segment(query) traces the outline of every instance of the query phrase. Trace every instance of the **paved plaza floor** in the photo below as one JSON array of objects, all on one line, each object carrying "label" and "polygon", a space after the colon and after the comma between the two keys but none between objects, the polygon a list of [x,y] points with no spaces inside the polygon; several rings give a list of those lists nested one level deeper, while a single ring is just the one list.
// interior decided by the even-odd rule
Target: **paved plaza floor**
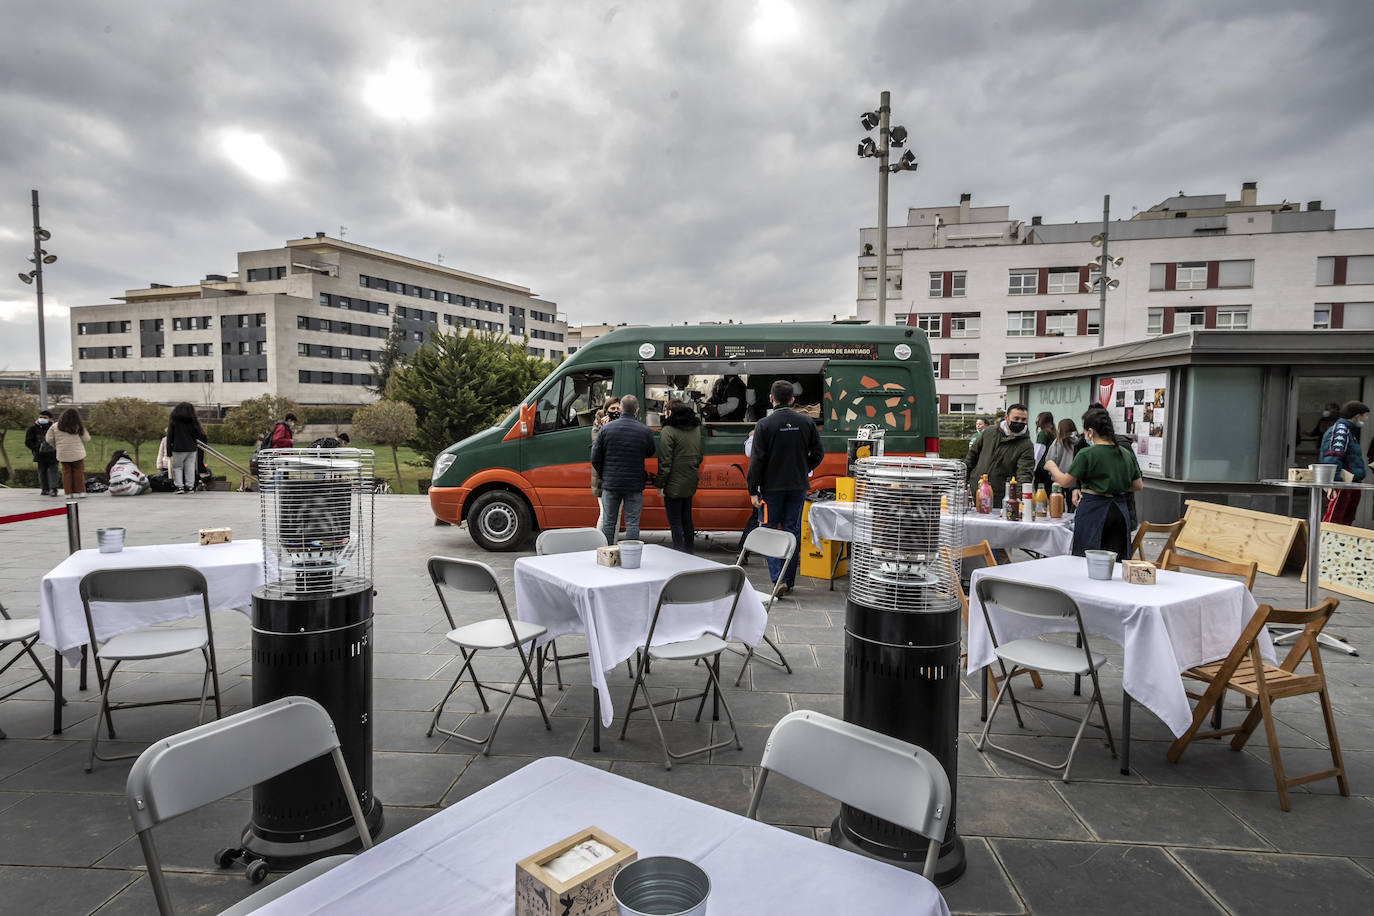
[{"label": "paved plaza floor", "polygon": [[[1366,650],[1359,658],[1328,650],[1324,656],[1353,796],[1341,798],[1332,779],[1294,789],[1291,812],[1280,811],[1262,731],[1238,754],[1219,741],[1192,745],[1177,765],[1164,759],[1171,735],[1152,715],[1136,707],[1131,775],[1123,776],[1101,740],[1084,739],[1070,784],[1004,757],[981,755],[970,740],[980,726],[977,693],[965,682],[961,697],[957,828],[967,844],[968,872],[944,891],[952,912],[983,914],[1367,913],[1374,881],[1374,606],[1344,597],[1331,628]],[[740,813],[745,810],[766,736],[776,719],[797,708],[841,714],[844,592],[806,578],[773,612],[769,628],[795,667],[792,674],[756,664],[728,696],[742,726],[744,750],[723,750],[665,771],[652,724],[636,716],[626,740],[618,740],[619,724],[603,733],[601,754],[591,752],[589,676],[584,659],[563,664],[566,691],[546,685],[554,729],[545,732],[532,703],[516,703],[485,760],[459,741],[425,735],[431,711],[457,671],[457,655],[444,640],[447,625],[424,571],[425,558],[438,554],[481,559],[494,567],[510,600],[514,554],[486,554],[458,527],[436,527],[422,497],[387,496],[376,499],[375,788],[386,809],[385,835],[392,835],[543,755],[568,755],[652,785]],[[66,732],[52,736],[50,695],[38,686],[0,705],[0,837],[0,913],[153,913],[153,899],[126,813],[124,786],[130,763],[99,763],[90,775],[82,767],[99,695],[66,677]],[[253,494],[209,493],[116,499],[97,493],[80,502],[83,539],[94,547],[97,526],[123,525],[131,545],[191,541],[200,527],[231,525],[237,538],[258,537],[258,507]],[[180,912],[218,912],[250,891],[240,871],[220,872],[210,862],[216,849],[233,843],[251,814],[246,792],[158,830],[158,842]],[[37,615],[39,579],[68,552],[61,518],[0,526],[0,600],[17,616]],[[1285,762],[1293,773],[1325,768],[1324,736],[1315,698],[1299,697],[1275,705]],[[770,784],[761,815],[768,821],[825,840],[838,806],[780,778]],[[215,619],[221,685],[230,712],[250,703],[249,619],[229,610]],[[149,741],[195,725],[194,706],[132,710],[119,716],[119,750],[137,751]],[[136,665],[116,686],[128,697],[198,689],[197,662],[185,658]],[[1065,751],[1074,723],[1027,712],[1026,730],[1009,739],[1046,758]],[[1282,607],[1302,607],[1302,585],[1293,576],[1259,578],[1255,597]],[[486,719],[468,687],[449,700],[447,725],[471,715],[461,730],[481,735]],[[1120,648],[1099,641],[1110,658],[1103,687],[1114,724],[1120,715]],[[0,515],[62,505],[30,491],[0,490]],[[680,742],[703,738],[720,726],[693,722],[685,706],[666,731]],[[1077,710],[1069,682],[1047,677],[1041,699]],[[496,658],[478,660],[483,680],[512,680],[515,664]],[[731,562],[735,535],[699,540],[701,553]],[[610,675],[618,717],[631,687],[623,668]],[[697,678],[665,667],[656,682],[696,686]],[[490,616],[495,608],[474,604],[456,609],[466,620]],[[757,560],[747,570],[756,585],[766,584],[766,572]],[[22,664],[0,678],[0,689],[28,673]],[[998,717],[999,732],[1019,733],[1012,716]],[[731,684],[739,659],[725,657]]]}]

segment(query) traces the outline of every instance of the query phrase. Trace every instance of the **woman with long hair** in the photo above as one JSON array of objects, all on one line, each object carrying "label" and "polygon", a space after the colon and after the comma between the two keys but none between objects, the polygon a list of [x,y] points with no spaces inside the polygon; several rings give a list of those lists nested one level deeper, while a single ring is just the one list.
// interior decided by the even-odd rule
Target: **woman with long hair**
[{"label": "woman with long hair", "polygon": [[1083,416],[1083,433],[1088,445],[1073,460],[1067,472],[1061,470],[1057,463],[1047,460],[1045,466],[1055,482],[1067,489],[1077,486],[1082,491],[1075,517],[1072,554],[1082,557],[1089,548],[1114,551],[1119,560],[1130,559],[1130,516],[1125,494],[1142,490],[1143,481],[1137,460],[1130,450],[1117,445],[1112,421],[1106,409],[1089,409]]},{"label": "woman with long hair", "polygon": [[1059,421],[1054,439],[1048,447],[1046,461],[1053,461],[1060,466],[1066,466],[1071,465],[1078,442],[1078,434],[1077,427],[1072,419],[1067,417]]},{"label": "woman with long hair", "polygon": [[60,416],[57,423],[50,425],[44,439],[55,447],[57,459],[60,466],[63,489],[68,497],[84,498],[86,494],[84,463],[86,452],[84,443],[90,441],[90,434],[86,429],[79,413],[75,408],[67,408]]},{"label": "woman with long hair", "polygon": [[[608,395],[602,406],[596,413],[592,425],[592,437],[593,443],[603,426],[607,423],[620,417],[622,408],[618,397]],[[594,496],[599,500],[602,494],[602,483],[599,475],[593,466],[591,470],[591,488]]]},{"label": "woman with long hair", "polygon": [[181,402],[171,411],[167,432],[167,449],[170,453],[173,482],[176,493],[189,493],[193,491],[197,478],[197,454],[198,442],[205,440],[206,435],[196,415],[194,406],[188,402]]}]

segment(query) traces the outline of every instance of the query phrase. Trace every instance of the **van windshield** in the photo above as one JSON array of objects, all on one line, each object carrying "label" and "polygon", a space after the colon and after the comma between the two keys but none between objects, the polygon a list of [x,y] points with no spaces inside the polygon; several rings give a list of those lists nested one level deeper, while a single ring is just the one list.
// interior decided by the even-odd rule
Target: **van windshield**
[{"label": "van windshield", "polygon": [[822,405],[824,394],[824,376],[819,373],[765,374],[759,373],[743,374],[703,373],[672,376],[659,379],[645,379],[645,424],[660,427],[668,399],[679,399],[690,405],[703,422],[727,432],[732,426],[742,433],[766,415],[770,406],[769,393],[774,382],[781,379],[792,382],[795,394],[794,409],[818,421],[822,418]]}]

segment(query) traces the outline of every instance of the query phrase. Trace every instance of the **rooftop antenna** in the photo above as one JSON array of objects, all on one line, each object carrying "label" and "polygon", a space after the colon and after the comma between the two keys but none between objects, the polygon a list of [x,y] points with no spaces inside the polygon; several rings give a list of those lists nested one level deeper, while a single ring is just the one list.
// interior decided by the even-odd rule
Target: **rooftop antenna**
[{"label": "rooftop antenna", "polygon": [[444,258],[441,252],[437,256],[437,263],[442,266]]},{"label": "rooftop antenna", "polygon": [[340,225],[339,230],[339,238],[342,240],[346,234],[347,228],[346,226]]}]

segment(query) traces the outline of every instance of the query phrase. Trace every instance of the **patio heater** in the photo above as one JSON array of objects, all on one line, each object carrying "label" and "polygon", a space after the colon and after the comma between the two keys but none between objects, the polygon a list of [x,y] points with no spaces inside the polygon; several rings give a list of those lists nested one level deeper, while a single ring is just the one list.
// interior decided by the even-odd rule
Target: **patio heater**
[{"label": "patio heater", "polygon": [[[252,639],[252,695],[254,707],[291,694],[317,700],[331,714],[366,822],[375,837],[381,827],[384,809],[372,793],[372,564],[374,455],[369,449],[269,449],[259,453],[259,485],[265,584],[253,592]],[[253,788],[253,817],[243,836],[243,858],[265,860],[274,867],[289,867],[358,842],[357,830],[330,760],[324,757]]]},{"label": "patio heater", "polygon": [[[945,768],[952,791],[948,825],[937,869],[936,884],[949,884],[962,874],[966,865],[963,844],[955,831],[958,720],[960,613],[956,594],[965,502],[965,466],[961,461],[907,457],[870,457],[855,462],[855,503],[849,594],[846,604],[844,720],[915,744],[933,753]],[[917,872],[923,867],[927,841],[911,832],[849,806],[843,806],[830,834],[832,843]]]}]

